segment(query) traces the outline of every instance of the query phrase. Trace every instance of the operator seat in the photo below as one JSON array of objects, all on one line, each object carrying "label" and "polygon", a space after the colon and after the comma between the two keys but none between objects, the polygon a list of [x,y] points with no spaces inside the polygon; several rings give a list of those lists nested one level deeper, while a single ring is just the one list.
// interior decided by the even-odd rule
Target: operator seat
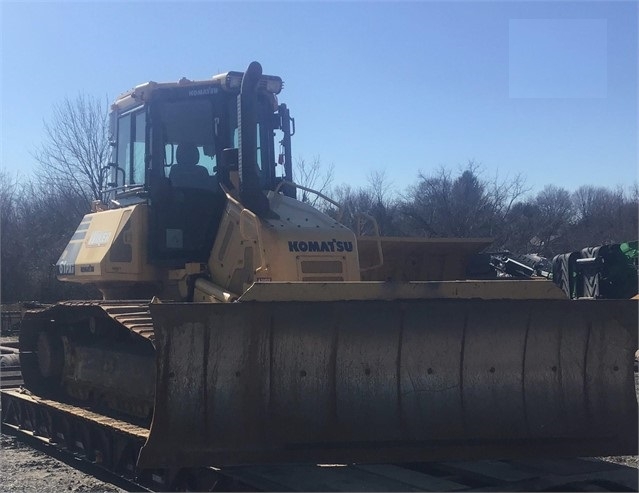
[{"label": "operator seat", "polygon": [[210,188],[210,175],[205,167],[198,165],[200,155],[196,145],[184,143],[177,146],[176,154],[176,164],[172,166],[169,177],[173,186],[180,187],[203,188]]}]

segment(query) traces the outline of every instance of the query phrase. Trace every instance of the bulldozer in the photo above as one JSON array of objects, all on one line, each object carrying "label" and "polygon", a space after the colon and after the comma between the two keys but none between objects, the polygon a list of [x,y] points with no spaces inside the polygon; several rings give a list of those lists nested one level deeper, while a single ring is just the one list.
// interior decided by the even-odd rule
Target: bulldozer
[{"label": "bulldozer", "polygon": [[104,299],[92,301],[65,301],[26,314],[19,339],[25,387],[37,396],[75,403],[150,429],[137,463],[140,468],[185,467],[266,463],[370,463],[465,459],[632,454],[637,452],[637,404],[632,363],[637,345],[637,300],[571,300],[548,280],[465,280],[463,267],[469,255],[491,244],[488,239],[433,239],[380,237],[371,218],[362,218],[372,233],[364,235],[296,197],[300,190],[332,200],[293,181],[291,139],[296,127],[287,105],[277,102],[284,83],[279,76],[263,75],[260,63],[252,62],[244,72],[226,72],[207,80],[141,84],[118,97],[111,107],[112,158],[107,169],[111,178],[105,196],[85,215],[56,264],[59,280],[96,285]]}]

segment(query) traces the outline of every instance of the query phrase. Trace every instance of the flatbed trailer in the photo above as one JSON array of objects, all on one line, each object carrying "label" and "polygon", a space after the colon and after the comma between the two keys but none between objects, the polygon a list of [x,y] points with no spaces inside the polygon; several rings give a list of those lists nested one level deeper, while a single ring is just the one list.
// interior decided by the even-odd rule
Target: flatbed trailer
[{"label": "flatbed trailer", "polygon": [[148,429],[69,404],[40,398],[22,388],[1,390],[3,430],[21,437],[33,439],[67,452],[112,474],[152,491],[190,490],[201,491],[638,491],[637,469],[599,459],[587,458],[463,461],[430,462],[395,464],[362,464],[354,465],[332,464],[290,464],[246,465],[220,468],[204,467],[177,470],[169,469],[140,470],[136,468],[137,457],[148,436]]}]

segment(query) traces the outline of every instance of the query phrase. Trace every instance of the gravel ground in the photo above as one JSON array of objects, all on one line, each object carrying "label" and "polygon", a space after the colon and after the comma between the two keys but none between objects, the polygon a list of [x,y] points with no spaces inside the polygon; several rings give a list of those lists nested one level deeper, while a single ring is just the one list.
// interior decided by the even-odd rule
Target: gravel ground
[{"label": "gravel ground", "polygon": [[639,469],[639,456],[613,456],[609,457],[601,457],[600,459],[606,460],[606,461],[615,463]]},{"label": "gravel ground", "polygon": [[0,491],[5,492],[99,492],[125,492],[112,484],[101,481],[20,442],[13,437],[2,434],[0,442],[0,474],[2,478],[0,485]]},{"label": "gravel ground", "polygon": [[[639,456],[612,456],[610,457],[601,457],[601,459],[612,462],[632,467],[639,469]],[[639,401],[639,374],[635,372],[635,386],[636,394]]]}]

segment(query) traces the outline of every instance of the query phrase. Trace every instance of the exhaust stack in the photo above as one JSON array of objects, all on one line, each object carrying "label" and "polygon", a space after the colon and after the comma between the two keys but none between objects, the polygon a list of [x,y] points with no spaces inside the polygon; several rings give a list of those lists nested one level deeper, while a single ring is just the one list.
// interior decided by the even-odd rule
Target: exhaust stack
[{"label": "exhaust stack", "polygon": [[260,217],[264,217],[269,211],[269,205],[268,200],[261,189],[258,172],[257,159],[257,91],[262,71],[262,66],[258,62],[254,61],[249,65],[242,78],[240,93],[238,97],[238,142],[239,152],[238,167],[240,183],[240,199],[243,205]]}]

